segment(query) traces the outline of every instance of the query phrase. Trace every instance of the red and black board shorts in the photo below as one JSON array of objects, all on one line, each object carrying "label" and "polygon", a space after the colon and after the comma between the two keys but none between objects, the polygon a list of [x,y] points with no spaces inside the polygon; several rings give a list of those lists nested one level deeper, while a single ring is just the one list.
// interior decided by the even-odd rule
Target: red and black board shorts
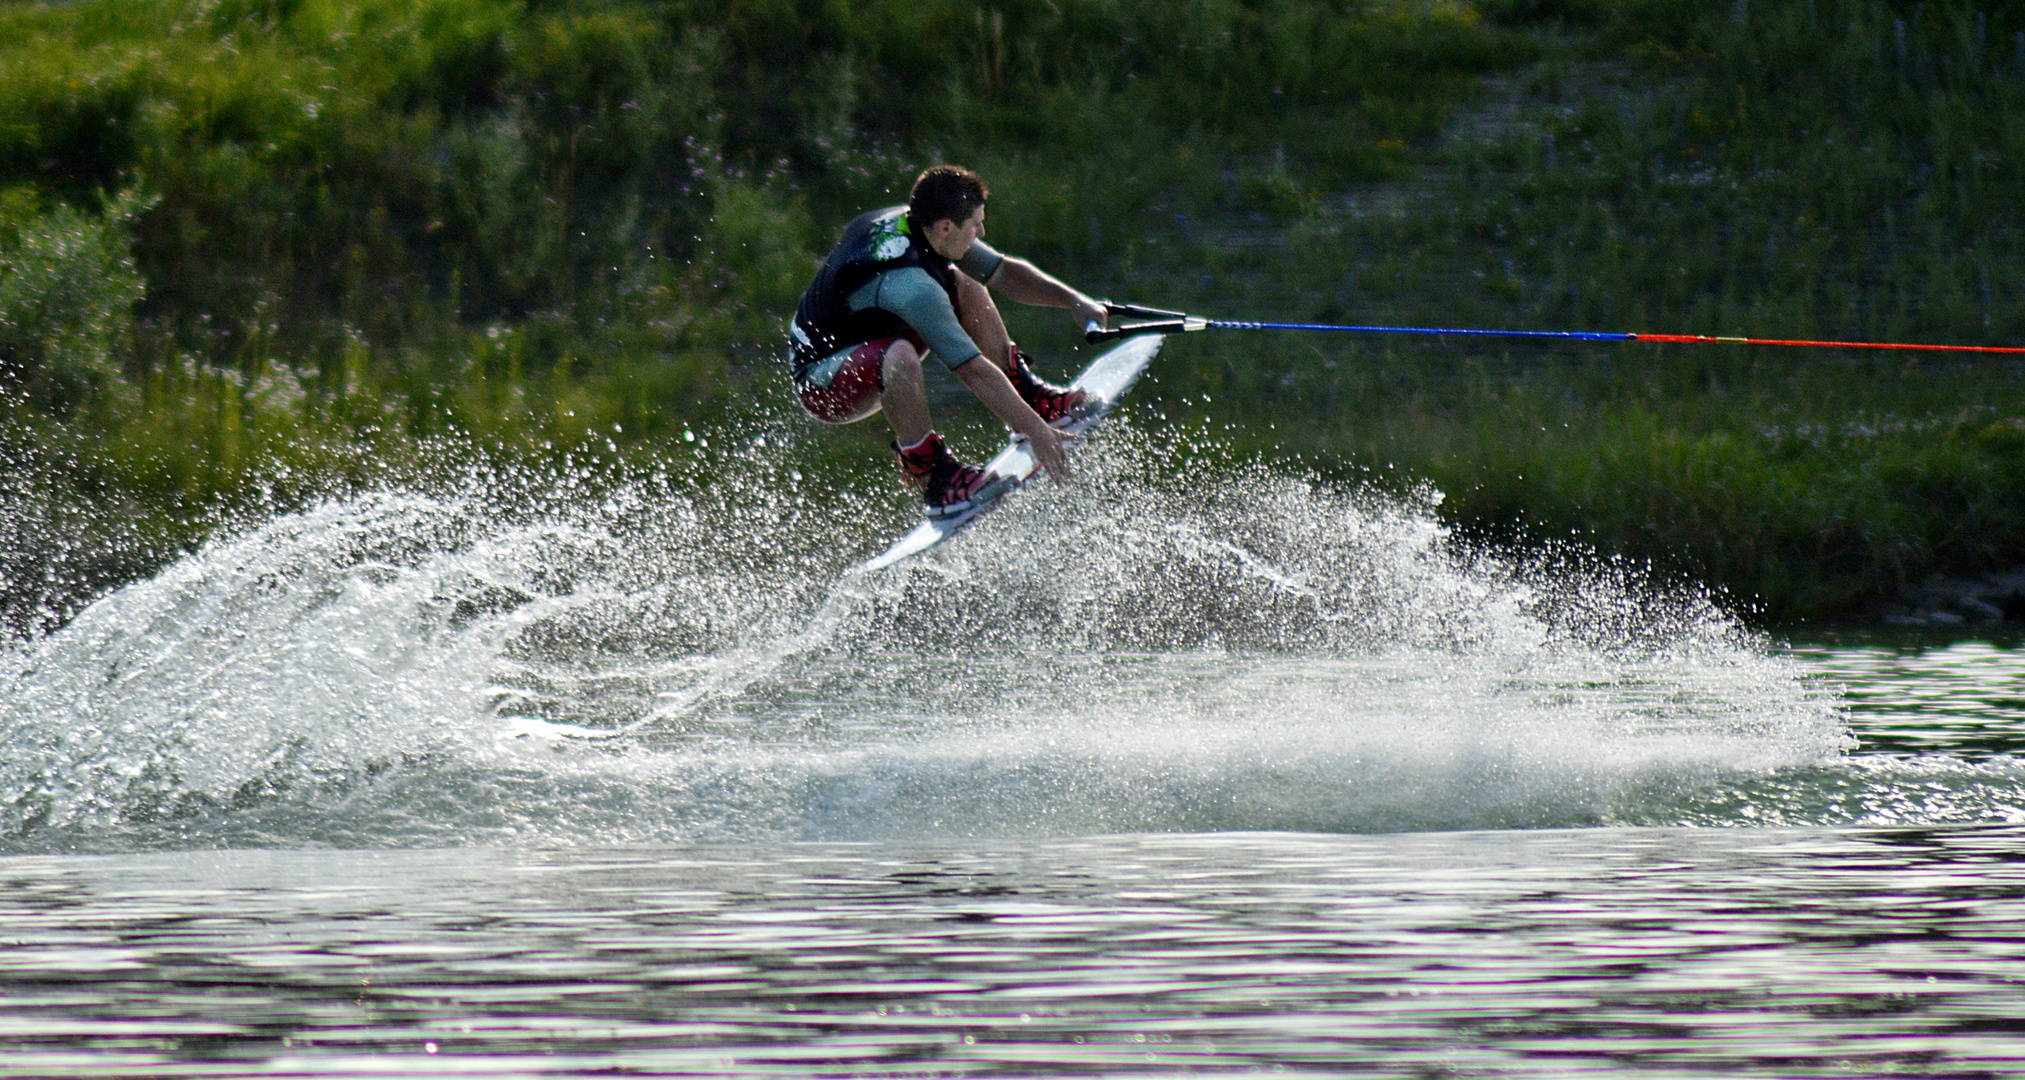
[{"label": "red and black board shorts", "polygon": [[795,389],[802,406],[816,418],[829,423],[842,424],[864,419],[879,410],[883,384],[883,362],[886,351],[896,340],[908,340],[921,354],[926,352],[925,343],[910,333],[903,338],[882,339],[845,347],[804,369],[795,377]]}]

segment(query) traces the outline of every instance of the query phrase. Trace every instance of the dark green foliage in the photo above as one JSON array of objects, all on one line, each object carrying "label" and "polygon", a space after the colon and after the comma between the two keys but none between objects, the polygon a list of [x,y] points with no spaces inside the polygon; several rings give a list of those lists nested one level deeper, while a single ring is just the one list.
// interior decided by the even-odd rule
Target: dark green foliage
[{"label": "dark green foliage", "polygon": [[382,346],[425,340],[444,326],[553,311],[594,319],[651,274],[656,253],[686,247],[708,216],[708,194],[690,178],[682,141],[707,133],[707,90],[694,52],[636,13],[531,14],[492,0],[379,3],[217,4],[188,19],[183,4],[87,4],[52,12],[9,12],[11,28],[29,32],[0,77],[0,174],[80,205],[140,177],[161,202],[137,229],[137,256],[154,288],[146,314],[182,346],[214,359],[255,362],[247,353],[275,347],[322,352],[327,365],[352,334]]},{"label": "dark green foliage", "polygon": [[[429,343],[446,328],[550,316],[568,319],[587,337],[659,289],[686,290],[689,309],[721,280],[685,277],[685,264],[717,261],[709,226],[727,191],[754,186],[829,223],[885,198],[927,157],[1094,156],[1112,164],[1186,145],[1218,154],[1282,152],[1343,179],[1399,166],[1377,143],[1423,136],[1442,123],[1474,74],[1510,60],[1510,46],[1457,7],[1374,11],[1315,0],[1262,7],[1220,0],[1184,4],[900,2],[515,3],[508,0],[313,0],[187,5],[179,0],[139,0],[0,12],[9,47],[0,74],[0,178],[81,207],[139,180],[162,199],[136,231],[136,255],[153,288],[143,317],[188,350],[245,365],[264,349],[319,356],[324,383],[352,336],[382,348]],[[1129,216],[1153,200],[1146,191],[1082,196],[1107,217]],[[795,252],[821,245],[805,226],[782,241]]]},{"label": "dark green foliage", "polygon": [[63,205],[43,214],[28,190],[0,191],[0,394],[61,417],[118,383],[117,359],[129,342],[132,309],[145,291],[128,250],[126,231],[133,217],[148,205],[130,191],[110,201],[103,216],[88,216]]},{"label": "dark green foliage", "polygon": [[[869,0],[92,0],[59,6],[0,5],[0,378],[9,392],[4,434],[40,472],[8,489],[10,529],[28,530],[22,499],[118,505],[126,539],[7,558],[86,596],[236,518],[429,466],[415,448],[444,437],[514,455],[636,439],[645,453],[721,410],[779,402],[777,328],[835,227],[860,209],[899,201],[914,171],[942,159],[979,167],[993,182],[992,238],[1094,291],[1233,315],[1494,326],[2025,343],[2025,236],[2015,198],[2025,174],[2025,18],[2008,8],[1847,0],[1385,0]],[[1713,582],[1775,620],[1847,614],[1929,573],[1969,573],[2025,561],[2024,387],[2012,363],[1682,349],[1569,349],[1201,335],[1171,347],[1150,421],[1243,420],[1217,437],[1302,452],[1321,469],[1439,484],[1452,521],[1482,535],[1582,538]],[[1519,106],[1451,126],[1491,74]],[[1021,339],[1061,358],[1074,340],[1057,322],[1022,319]]]},{"label": "dark green foliage", "polygon": [[1614,15],[1634,13],[1625,9],[1634,7],[1615,0],[1480,0],[1476,7],[1486,17],[1502,24],[1517,26],[1549,26],[1591,29],[1608,23]]},{"label": "dark green foliage", "polygon": [[[2025,18],[1963,3],[1891,6],[1833,0],[1760,0],[1720,4],[1663,2],[1612,4],[1593,20],[1566,4],[1499,5],[1497,15],[1514,23],[1594,26],[1581,37],[1543,37],[1543,60],[1528,77],[1519,122],[1427,152],[1430,171],[1414,182],[1352,188],[1355,207],[1326,208],[1291,225],[1284,250],[1205,242],[1175,257],[1194,271],[1169,287],[1198,306],[1287,317],[1423,324],[2025,345],[2025,229],[2015,192],[2025,189]],[[1470,531],[1499,536],[1570,536],[1719,585],[1772,621],[1853,615],[1930,575],[1971,575],[2025,563],[2025,461],[2016,434],[2025,410],[2025,368],[2011,358],[1695,347],[1562,347],[1286,338],[1190,343],[1200,365],[1173,393],[1206,389],[1250,431],[1277,422],[1276,442],[1323,460],[1431,480],[1447,493],[1446,515]]]},{"label": "dark green foliage", "polygon": [[[606,3],[491,0],[89,0],[60,6],[0,6],[0,180],[19,236],[88,235],[96,246],[57,266],[35,242],[0,238],[13,266],[7,365],[20,402],[7,423],[36,453],[35,499],[122,505],[153,539],[114,544],[133,558],[53,574],[86,594],[232,519],[401,472],[419,441],[445,436],[517,453],[544,454],[593,439],[666,437],[726,406],[747,371],[768,376],[780,323],[837,221],[898,195],[920,166],[947,157],[989,168],[1005,194],[993,207],[1027,252],[1090,272],[1175,208],[1299,212],[1322,186],[1400,169],[1405,144],[1444,121],[1476,72],[1510,61],[1515,42],[1485,31],[1463,7],[1410,3],[1378,10],[1324,0],[1166,5],[1112,0],[1016,3],[730,0]],[[28,535],[0,573],[82,563]],[[1221,182],[1266,154],[1282,162],[1265,185]],[[83,319],[77,332],[27,326],[30,313],[61,310]],[[49,283],[94,278],[99,290],[72,296]],[[123,318],[143,279],[148,286],[135,323]]]}]

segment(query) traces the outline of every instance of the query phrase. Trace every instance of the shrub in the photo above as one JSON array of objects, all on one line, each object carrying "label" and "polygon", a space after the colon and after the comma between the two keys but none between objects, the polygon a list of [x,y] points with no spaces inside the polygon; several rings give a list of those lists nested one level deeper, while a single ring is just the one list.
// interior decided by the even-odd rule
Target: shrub
[{"label": "shrub", "polygon": [[146,291],[129,249],[131,222],[149,203],[130,189],[110,200],[103,215],[91,215],[61,203],[42,211],[27,192],[19,189],[0,194],[0,394],[54,416],[65,416],[116,381],[132,335],[132,309]]}]

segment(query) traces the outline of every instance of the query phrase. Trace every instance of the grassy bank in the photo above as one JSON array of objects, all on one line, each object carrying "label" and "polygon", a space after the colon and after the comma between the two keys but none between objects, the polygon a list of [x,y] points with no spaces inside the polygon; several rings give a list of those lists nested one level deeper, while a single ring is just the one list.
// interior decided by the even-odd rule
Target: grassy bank
[{"label": "grassy bank", "polygon": [[[921,164],[961,159],[994,180],[993,238],[1096,291],[1237,316],[2007,343],[2025,340],[2017,192],[2025,150],[2025,20],[1965,3],[1775,0],[1713,6],[1677,0],[1286,1],[1018,0],[979,2],[344,0],[99,3],[0,6],[0,374],[10,455],[4,576],[14,625],[44,624],[238,517],[439,468],[440,446],[531,459],[587,447],[653,458],[694,427],[778,404],[777,326],[839,221],[896,193]],[[1488,536],[1568,536],[1714,583],[1773,622],[1846,616],[1930,573],[1967,573],[2025,562],[2019,426],[2025,403],[2014,364],[1645,347],[1536,347],[1202,334],[1172,345],[1144,421],[1241,423],[1219,436],[1342,474],[1440,485],[1455,523]],[[1074,348],[1068,328],[1035,318],[1014,328],[1048,355]],[[870,439],[837,437],[840,459]]]},{"label": "grassy bank", "polygon": [[[13,506],[91,506],[60,540],[14,511],[6,589],[43,623],[107,584],[141,573],[217,525],[329,490],[432,470],[420,447],[458,438],[491,452],[539,457],[607,441],[652,448],[771,391],[779,325],[839,219],[897,198],[914,170],[950,157],[986,168],[1001,190],[993,223],[1017,247],[1085,279],[1133,259],[1138,240],[1176,212],[1279,210],[1303,197],[1286,173],[1253,169],[1267,155],[1340,181],[1399,174],[1406,144],[1438,130],[1481,73],[1522,61],[1528,46],[1452,4],[1408,2],[1357,11],[1311,0],[1261,10],[1236,2],[768,3],[734,0],[605,4],[506,0],[147,0],[0,7],[0,237],[9,285],[0,375],[10,397],[8,435],[38,469],[14,481]],[[58,329],[76,311],[106,326],[78,348]],[[99,293],[48,291],[27,283],[51,275],[105,283]]]},{"label": "grassy bank", "polygon": [[[1542,61],[1493,89],[1474,124],[1423,150],[1408,182],[1352,185],[1284,229],[1166,235],[1186,270],[1142,288],[1212,310],[1272,317],[1421,324],[2018,344],[2025,339],[2025,247],[2015,192],[2025,177],[2025,28],[2018,14],[1951,4],[1754,3],[1747,5],[1509,5],[1506,17],[1541,31]],[[1166,383],[1174,400],[1214,393],[1217,411],[1266,446],[1349,470],[1430,479],[1448,494],[1444,512],[1467,530],[1493,536],[1570,536],[1727,589],[1738,605],[1773,623],[1856,617],[1929,575],[1972,575],[2025,562],[2020,490],[2025,378],[2016,360],[1689,346],[1566,346],[1254,335],[1188,342],[1194,369]]]}]

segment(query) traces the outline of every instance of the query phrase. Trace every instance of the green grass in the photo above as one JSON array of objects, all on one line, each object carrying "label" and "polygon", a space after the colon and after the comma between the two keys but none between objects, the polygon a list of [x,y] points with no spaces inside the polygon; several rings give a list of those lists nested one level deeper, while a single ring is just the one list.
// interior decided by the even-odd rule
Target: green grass
[{"label": "green grass", "polygon": [[1572,537],[1601,550],[1650,561],[1662,571],[1728,587],[1732,603],[1772,623],[1849,615],[1933,574],[1972,574],[2017,564],[2025,525],[2017,495],[2025,471],[2025,372],[1969,362],[1906,365],[1894,358],[1768,355],[1712,347],[1700,358],[1679,347],[1599,349],[1583,356],[1459,355],[1451,345],[1322,346],[1303,364],[1307,344],[1275,342],[1201,344],[1187,352],[1195,370],[1161,379],[1160,395],[1237,423],[1240,441],[1265,453],[1300,456],[1324,469],[1401,488],[1425,480],[1445,492],[1444,515],[1469,533],[1502,541]]},{"label": "green grass", "polygon": [[[216,528],[334,491],[431,473],[444,446],[529,459],[612,443],[614,454],[664,455],[689,430],[780,406],[777,328],[839,222],[892,200],[921,165],[958,159],[993,180],[992,238],[1097,292],[1243,317],[2011,343],[2024,342],[2025,16],[1962,2],[1598,0],[1274,0],[873,0],[635,0],[619,3],[482,0],[87,0],[0,8],[0,429],[24,469],[6,486],[8,608],[17,627],[57,620],[79,599],[158,564]],[[1569,536],[1709,582],[1769,622],[1845,617],[1931,573],[1965,574],[2025,562],[2018,431],[2025,404],[2015,363],[1674,347],[1558,347],[1235,334],[1174,342],[1142,420],[1235,422],[1219,438],[1339,475],[1440,486],[1451,522],[1502,543]],[[1443,137],[1493,75],[1520,107],[1486,135]],[[1075,347],[1067,326],[1022,315],[1015,331],[1048,356]],[[840,461],[877,440],[835,435]]]},{"label": "green grass", "polygon": [[[15,348],[0,357],[0,384],[16,387],[7,436],[40,463],[16,502],[8,587],[56,613],[230,522],[329,491],[430,471],[428,447],[453,438],[485,451],[540,458],[612,439],[652,448],[773,390],[779,326],[840,219],[896,195],[919,167],[953,156],[986,168],[999,186],[994,230],[1070,274],[1096,275],[1178,206],[1227,210],[1286,203],[1287,177],[1235,190],[1218,179],[1293,140],[1292,164],[1337,179],[1398,174],[1405,142],[1436,130],[1481,72],[1518,61],[1529,46],[1453,4],[1405,0],[1366,9],[1330,3],[971,2],[513,2],[509,0],[90,0],[0,7],[0,210],[15,232],[74,235],[88,252],[66,280],[102,280],[98,293],[72,295],[28,286],[29,247],[0,243]],[[119,522],[58,540],[18,506],[98,502]],[[42,345],[69,312],[99,327],[93,348]],[[132,302],[131,278],[147,288],[129,323],[107,318]],[[120,261],[129,239],[126,277],[89,272]]]},{"label": "green grass", "polygon": [[[2025,343],[2025,254],[2015,193],[2025,181],[2025,20],[1948,3],[1894,9],[1866,3],[1756,1],[1751,4],[1500,5],[1540,33],[1541,62],[1518,76],[1521,115],[1499,135],[1422,148],[1406,183],[1352,185],[1271,235],[1272,245],[1230,230],[1168,231],[1170,270],[1147,277],[1141,292],[1215,312],[1256,318],[1999,344]],[[1467,532],[1502,539],[1568,537],[1727,589],[1734,605],[1772,623],[1854,617],[1929,575],[1972,575],[2025,562],[2020,418],[2025,416],[2025,370],[2014,359],[1695,346],[1563,346],[1260,334],[1191,340],[1176,347],[1164,388],[1173,403],[1210,393],[1252,446],[1387,482],[1432,481],[1448,495],[1443,512]]]}]

